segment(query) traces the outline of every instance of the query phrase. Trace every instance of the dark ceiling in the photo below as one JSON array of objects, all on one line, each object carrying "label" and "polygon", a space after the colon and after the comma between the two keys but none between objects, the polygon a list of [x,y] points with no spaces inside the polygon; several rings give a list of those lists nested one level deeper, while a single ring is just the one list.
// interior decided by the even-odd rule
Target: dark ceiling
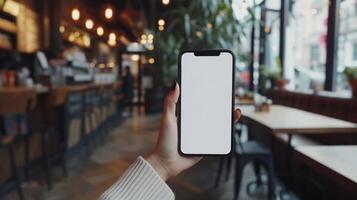
[{"label": "dark ceiling", "polygon": [[[138,41],[143,31],[148,28],[155,28],[157,18],[166,8],[162,5],[161,0],[78,0],[70,6],[74,6],[81,7],[84,9],[95,19],[104,24],[111,29],[115,29],[123,32],[130,41]],[[109,20],[104,17],[104,11],[107,7],[111,7],[114,12],[114,17]]]}]

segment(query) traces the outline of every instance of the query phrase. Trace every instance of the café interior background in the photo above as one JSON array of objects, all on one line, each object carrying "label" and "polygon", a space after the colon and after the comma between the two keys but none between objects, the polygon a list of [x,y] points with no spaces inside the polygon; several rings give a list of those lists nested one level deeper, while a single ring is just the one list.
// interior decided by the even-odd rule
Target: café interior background
[{"label": "caf\u00e9 interior background", "polygon": [[[224,157],[209,157],[177,177],[170,179],[168,183],[178,199],[264,199],[270,194],[277,199],[356,199],[357,179],[356,143],[357,101],[357,0],[351,0],[98,0],[0,0],[0,199],[96,199],[120,177],[137,156],[149,153],[154,146],[159,128],[163,99],[173,80],[177,80],[177,61],[180,51],[190,49],[229,49],[235,54],[235,106],[243,110],[242,117],[235,129],[236,145],[232,154]],[[246,152],[243,156],[239,149],[248,141],[254,141],[265,160],[274,160],[270,170],[258,165],[253,154]],[[243,158],[254,160],[241,171],[238,164]]]}]

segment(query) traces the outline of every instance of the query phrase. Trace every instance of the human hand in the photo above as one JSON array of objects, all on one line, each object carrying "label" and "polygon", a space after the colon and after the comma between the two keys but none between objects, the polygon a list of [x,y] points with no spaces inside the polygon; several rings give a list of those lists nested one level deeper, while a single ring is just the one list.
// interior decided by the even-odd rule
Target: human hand
[{"label": "human hand", "polygon": [[[185,157],[179,154],[178,149],[178,139],[177,118],[175,114],[177,101],[180,94],[180,90],[179,86],[175,81],[175,83],[166,97],[164,103],[163,115],[161,119],[161,123],[158,141],[154,150],[146,159],[150,164],[156,171],[164,181],[171,177],[175,176],[184,170],[191,167],[201,160],[202,157]],[[234,122],[237,122],[239,120],[241,113],[239,109],[234,111]]]}]

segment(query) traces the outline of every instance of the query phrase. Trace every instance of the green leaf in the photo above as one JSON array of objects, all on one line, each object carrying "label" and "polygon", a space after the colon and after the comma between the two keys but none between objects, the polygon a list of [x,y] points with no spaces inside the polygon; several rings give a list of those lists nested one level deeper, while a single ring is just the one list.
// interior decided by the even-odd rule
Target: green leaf
[{"label": "green leaf", "polygon": [[[251,13],[251,17],[248,17],[241,21],[237,20],[234,16],[231,6],[233,0],[179,0],[172,8],[168,7],[161,16],[168,22],[163,32],[157,31],[155,37],[154,43],[155,49],[155,55],[157,59],[157,65],[160,71],[158,74],[163,77],[157,79],[164,80],[163,84],[167,84],[170,79],[176,76],[177,70],[177,56],[180,51],[184,49],[213,48],[226,48],[232,50],[236,55],[249,61],[250,57],[239,48],[240,41],[246,36],[245,30],[250,29],[253,13],[251,9],[247,11]],[[196,32],[202,32],[202,37],[198,37]],[[213,28],[208,28],[206,24],[212,24]]]}]

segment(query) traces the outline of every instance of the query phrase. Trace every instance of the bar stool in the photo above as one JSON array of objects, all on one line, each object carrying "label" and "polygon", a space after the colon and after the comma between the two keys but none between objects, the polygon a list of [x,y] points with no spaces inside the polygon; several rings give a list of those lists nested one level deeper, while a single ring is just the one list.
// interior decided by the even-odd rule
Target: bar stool
[{"label": "bar stool", "polygon": [[96,141],[96,139],[97,137],[102,135],[102,123],[103,119],[101,111],[101,99],[102,93],[101,86],[99,85],[95,85],[91,87],[93,88],[92,102],[92,108],[93,110],[91,116],[91,120],[93,131],[92,135],[91,136],[91,140]]},{"label": "bar stool", "polygon": [[118,124],[117,122],[116,124],[117,111],[117,107],[116,103],[117,103],[115,98],[115,94],[114,93],[116,89],[116,84],[112,84],[108,89],[108,119],[109,127],[113,128],[114,126]]},{"label": "bar stool", "polygon": [[122,82],[120,81],[118,81],[114,83],[112,89],[113,90],[112,95],[112,100],[113,104],[115,107],[115,118],[121,118],[121,114],[123,109],[122,96]]},{"label": "bar stool", "polygon": [[[22,171],[25,164],[25,162],[21,163],[18,163],[16,153],[15,146],[21,143],[29,132],[27,120],[30,113],[33,109],[36,103],[36,94],[33,89],[25,88],[15,88],[5,89],[0,92],[0,115],[4,124],[4,134],[0,136],[0,150],[4,150],[8,152],[9,162],[8,164],[11,169],[11,177],[4,183],[0,183],[0,196],[5,193],[10,189],[15,186],[17,190],[20,199],[24,199],[21,183],[20,171]],[[3,161],[2,167],[6,166],[6,161]],[[24,151],[29,151],[26,147]]]},{"label": "bar stool", "polygon": [[[81,142],[84,134],[83,121],[84,117],[83,106],[83,93],[85,90],[84,88],[69,86],[64,86],[52,90],[51,93],[50,103],[52,108],[55,114],[55,119],[51,119],[52,133],[53,138],[55,135],[55,140],[59,140],[58,145],[58,149],[52,150],[52,153],[50,161],[51,164],[60,161],[64,176],[67,176],[68,172],[67,165],[67,161],[70,155],[74,155],[78,151],[81,149]],[[52,146],[51,141],[49,144],[50,148]]]},{"label": "bar stool", "polygon": [[[52,188],[52,183],[50,161],[50,148],[49,140],[51,135],[51,131],[55,129],[55,128],[49,119],[50,117],[49,113],[49,109],[48,98],[50,97],[49,93],[41,93],[36,95],[37,99],[37,105],[41,104],[41,106],[37,106],[35,110],[31,114],[29,121],[29,133],[25,137],[25,163],[24,168],[25,176],[25,180],[28,180],[31,170],[35,170],[39,160],[40,161],[41,161],[44,167],[45,171],[45,179],[49,190],[53,189]],[[37,157],[39,152],[35,150],[41,146],[41,155],[40,159]],[[40,140],[40,143],[36,143]]]},{"label": "bar stool", "polygon": [[110,115],[111,95],[110,88],[107,86],[103,86],[101,89],[100,109],[101,111],[102,121],[101,125],[102,129],[102,135],[105,136],[108,134],[111,126],[110,120],[109,120],[111,113]]},{"label": "bar stool", "polygon": [[67,162],[69,155],[73,155],[81,149],[81,140],[83,137],[83,97],[83,90],[69,90],[66,97],[66,101],[64,105],[64,110],[63,117],[64,121],[63,125],[64,129],[62,141],[62,164],[65,176],[67,173]]},{"label": "bar stool", "polygon": [[88,89],[84,92],[83,105],[83,124],[84,134],[83,134],[88,156],[90,156],[91,152],[90,147],[90,141],[92,136],[97,130],[97,123],[95,111],[95,107],[96,89],[95,87],[88,87]]}]

